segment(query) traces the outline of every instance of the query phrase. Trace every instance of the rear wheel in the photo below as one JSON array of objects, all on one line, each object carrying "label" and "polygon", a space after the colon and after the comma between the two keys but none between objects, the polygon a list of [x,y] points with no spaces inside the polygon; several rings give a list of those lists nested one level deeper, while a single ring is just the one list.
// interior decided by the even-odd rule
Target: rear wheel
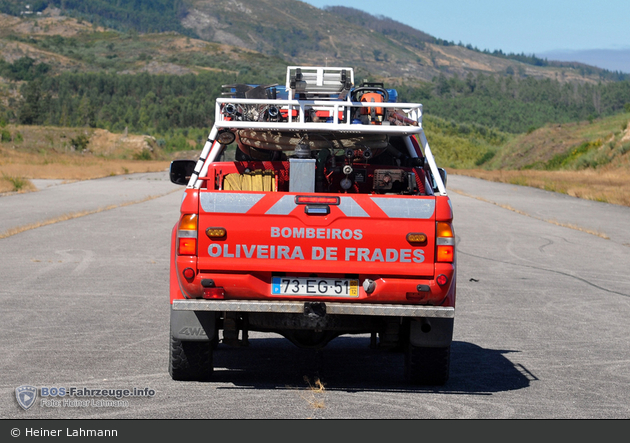
[{"label": "rear wheel", "polygon": [[170,356],[169,372],[173,380],[179,380],[186,381],[195,380],[199,381],[211,378],[213,371],[213,346],[212,342],[195,341],[182,341],[171,337]]},{"label": "rear wheel", "polygon": [[418,347],[408,343],[405,355],[405,378],[410,383],[420,385],[444,385],[447,381],[449,377],[450,357],[450,346],[444,347]]}]

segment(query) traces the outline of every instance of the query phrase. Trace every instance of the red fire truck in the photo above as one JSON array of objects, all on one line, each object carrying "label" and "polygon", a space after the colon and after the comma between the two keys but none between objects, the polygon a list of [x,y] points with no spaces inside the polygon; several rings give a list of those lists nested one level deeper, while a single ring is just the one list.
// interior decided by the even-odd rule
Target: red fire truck
[{"label": "red fire truck", "polygon": [[213,376],[213,353],[219,343],[244,346],[250,331],[279,333],[299,347],[320,348],[343,334],[371,334],[371,344],[399,349],[405,354],[404,374],[413,384],[442,385],[448,380],[456,294],[456,262],[453,209],[445,188],[446,172],[437,166],[422,127],[422,104],[398,102],[396,91],[376,82],[355,86],[352,68],[288,66],[285,85],[225,85],[227,92],[216,100],[215,123],[198,160],[172,161],[170,171],[171,181],[185,186],[179,220],[173,229],[170,272],[171,336],[169,372],[174,380],[203,380]]}]

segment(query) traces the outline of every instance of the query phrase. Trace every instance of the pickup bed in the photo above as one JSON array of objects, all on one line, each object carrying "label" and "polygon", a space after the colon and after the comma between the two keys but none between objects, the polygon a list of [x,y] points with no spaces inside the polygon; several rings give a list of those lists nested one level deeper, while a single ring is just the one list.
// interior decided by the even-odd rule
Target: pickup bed
[{"label": "pickup bed", "polygon": [[[446,173],[437,167],[422,128],[422,105],[397,102],[397,92],[372,82],[355,87],[351,68],[290,67],[285,86],[226,85],[228,97],[217,98],[215,123],[198,161],[172,161],[170,172],[172,182],[185,185],[179,220],[173,228],[170,275],[171,324],[170,374],[174,380],[203,380],[213,376],[213,353],[218,344],[247,346],[249,331],[277,332],[299,347],[320,348],[342,334],[371,334],[373,346],[385,346],[405,353],[405,378],[413,384],[442,385],[448,380],[456,294],[456,261],[452,206],[445,189]],[[234,159],[227,162],[225,153],[234,151]]]}]

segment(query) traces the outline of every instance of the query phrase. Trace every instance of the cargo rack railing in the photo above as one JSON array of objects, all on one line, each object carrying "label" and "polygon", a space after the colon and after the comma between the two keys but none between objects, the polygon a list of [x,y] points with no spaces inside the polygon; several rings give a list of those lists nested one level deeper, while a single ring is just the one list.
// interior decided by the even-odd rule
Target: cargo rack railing
[{"label": "cargo rack railing", "polygon": [[[187,188],[200,189],[210,164],[219,158],[225,146],[215,141],[220,130],[231,129],[269,130],[282,131],[315,131],[349,133],[381,133],[401,135],[415,135],[437,188],[438,195],[446,195],[446,190],[422,127],[422,104],[417,103],[379,102],[359,102],[351,100],[354,78],[352,68],[304,67],[288,66],[287,71],[287,80],[286,89],[289,99],[266,98],[262,99],[221,97],[216,99],[215,122],[188,183]],[[383,121],[376,124],[358,122],[352,117],[358,108],[385,108]],[[237,106],[242,106],[255,111],[254,116],[272,108],[277,115],[286,114],[283,118],[263,120],[246,116],[237,117],[232,110]],[[328,114],[327,121],[321,122],[308,120],[312,112]],[[413,158],[418,158],[418,153],[410,140],[405,137],[408,154]],[[297,111],[297,116],[293,116],[293,111]],[[340,113],[344,116],[340,121],[339,117]]]},{"label": "cargo rack railing", "polygon": [[[411,103],[371,102],[353,102],[349,100],[298,100],[268,99],[228,98],[217,98],[215,110],[215,126],[219,129],[227,128],[232,129],[250,129],[288,131],[299,130],[335,132],[386,133],[405,135],[418,133],[422,131],[422,104]],[[276,121],[263,121],[245,118],[240,120],[235,118],[235,110],[239,107],[257,107],[262,110],[270,108],[279,113],[286,114],[286,118]],[[353,118],[353,114],[360,108],[382,108],[386,109],[383,122],[379,124],[369,124],[358,122]],[[330,121],[320,122],[309,121],[311,112],[317,112],[327,114]],[[344,117],[341,121],[339,118],[340,112]],[[293,111],[297,111],[297,116],[293,116]]]}]

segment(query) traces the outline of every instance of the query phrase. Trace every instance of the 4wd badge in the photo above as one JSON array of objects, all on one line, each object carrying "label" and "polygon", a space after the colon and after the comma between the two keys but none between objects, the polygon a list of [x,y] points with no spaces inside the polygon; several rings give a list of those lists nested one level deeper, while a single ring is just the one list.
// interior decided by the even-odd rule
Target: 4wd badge
[{"label": "4wd badge", "polygon": [[37,388],[28,385],[24,385],[16,388],[16,398],[18,403],[24,410],[28,410],[34,403],[36,399],[37,395]]}]

